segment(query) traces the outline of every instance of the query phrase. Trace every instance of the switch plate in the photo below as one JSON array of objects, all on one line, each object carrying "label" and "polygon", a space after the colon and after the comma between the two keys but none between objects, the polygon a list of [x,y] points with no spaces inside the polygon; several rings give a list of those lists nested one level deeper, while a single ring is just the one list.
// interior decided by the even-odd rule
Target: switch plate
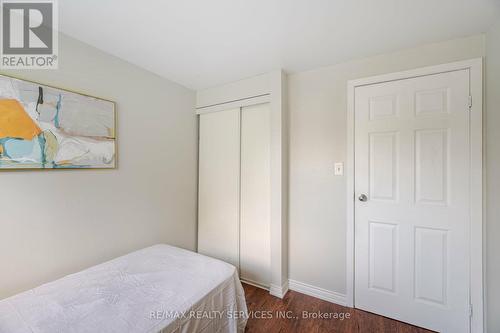
[{"label": "switch plate", "polygon": [[344,167],[343,163],[335,163],[334,166],[334,171],[336,176],[343,176],[344,171]]}]

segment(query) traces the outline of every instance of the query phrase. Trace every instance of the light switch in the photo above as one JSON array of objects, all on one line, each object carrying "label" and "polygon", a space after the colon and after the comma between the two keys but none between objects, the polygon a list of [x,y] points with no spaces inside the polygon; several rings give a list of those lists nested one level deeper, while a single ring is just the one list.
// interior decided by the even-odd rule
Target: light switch
[{"label": "light switch", "polygon": [[344,172],[344,167],[343,163],[335,163],[334,166],[334,172],[336,176],[342,176]]}]

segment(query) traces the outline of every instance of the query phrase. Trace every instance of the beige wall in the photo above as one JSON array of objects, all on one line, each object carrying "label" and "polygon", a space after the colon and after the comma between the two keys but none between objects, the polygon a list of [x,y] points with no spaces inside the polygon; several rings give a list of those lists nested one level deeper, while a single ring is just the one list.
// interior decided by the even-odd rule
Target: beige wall
[{"label": "beige wall", "polygon": [[346,162],[346,143],[347,81],[353,79],[485,56],[485,43],[483,34],[472,37],[454,40],[354,61],[320,69],[289,75],[288,80],[289,110],[291,119],[290,138],[289,269],[289,278],[331,291],[344,294],[346,290],[345,264],[346,248],[346,176],[334,176],[334,162]]},{"label": "beige wall", "polygon": [[194,112],[195,94],[191,91],[73,39],[60,36],[60,69],[55,71],[46,70],[9,72],[17,76],[110,99],[117,101],[118,127],[119,169],[100,171],[81,170],[0,172],[0,298],[4,297],[134,250],[160,242],[169,243],[190,249],[195,249],[196,221],[196,146],[197,130]]},{"label": "beige wall", "polygon": [[487,272],[486,276],[487,286],[486,292],[488,332],[500,332],[500,257],[500,164],[500,132],[498,127],[500,124],[500,18],[487,34],[486,47],[486,115],[485,119],[486,135],[486,214],[487,225],[486,227],[487,255],[486,266]]}]

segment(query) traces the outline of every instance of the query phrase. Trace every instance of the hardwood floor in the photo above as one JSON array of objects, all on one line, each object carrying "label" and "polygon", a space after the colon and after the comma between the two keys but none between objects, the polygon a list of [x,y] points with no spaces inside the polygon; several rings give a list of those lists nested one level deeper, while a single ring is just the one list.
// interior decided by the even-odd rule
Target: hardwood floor
[{"label": "hardwood floor", "polygon": [[[430,333],[431,331],[357,309],[352,309],[331,303],[290,290],[282,300],[270,295],[267,291],[243,283],[246,296],[248,309],[251,314],[247,324],[246,333],[282,333],[295,332],[316,333],[323,332],[356,333]],[[302,311],[306,311],[312,315],[322,313],[331,318],[306,318]],[[281,318],[276,317],[281,314]]]}]

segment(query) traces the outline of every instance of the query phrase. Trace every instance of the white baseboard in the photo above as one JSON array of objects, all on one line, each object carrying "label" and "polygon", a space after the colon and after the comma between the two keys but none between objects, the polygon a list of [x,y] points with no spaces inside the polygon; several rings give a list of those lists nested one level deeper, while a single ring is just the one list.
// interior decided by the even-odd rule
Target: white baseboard
[{"label": "white baseboard", "polygon": [[321,299],[329,302],[344,306],[348,306],[347,305],[346,295],[328,290],[297,281],[289,279],[289,286],[290,290],[296,291],[301,293]]},{"label": "white baseboard", "polygon": [[240,276],[240,281],[243,283],[254,286],[255,287],[269,291],[270,289],[270,288],[258,282],[249,279],[241,278]]},{"label": "white baseboard", "polygon": [[283,298],[287,292],[289,288],[288,281],[284,281],[286,282],[281,286],[278,286],[274,284],[271,284],[270,289],[270,294],[274,296],[279,298]]},{"label": "white baseboard", "polygon": [[346,295],[321,288],[291,279],[287,281],[281,286],[273,284],[268,288],[258,283],[245,279],[241,279],[242,282],[249,284],[262,289],[269,290],[269,293],[274,296],[279,298],[283,298],[289,289],[297,292],[301,293],[343,306],[347,306]]}]

